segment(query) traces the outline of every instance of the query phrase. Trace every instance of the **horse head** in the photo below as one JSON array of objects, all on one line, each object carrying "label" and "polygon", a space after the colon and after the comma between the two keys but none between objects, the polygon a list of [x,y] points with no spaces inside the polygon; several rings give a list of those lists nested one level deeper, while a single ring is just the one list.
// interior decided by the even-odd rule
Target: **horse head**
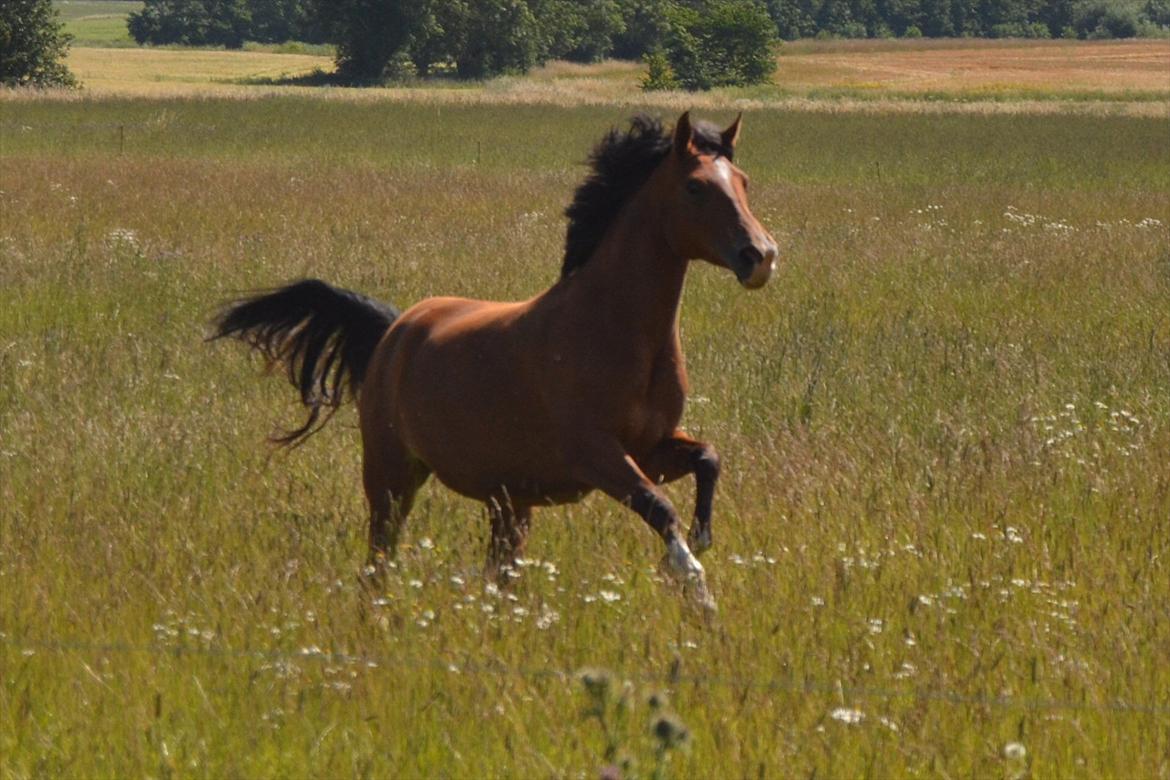
[{"label": "horse head", "polygon": [[742,114],[724,131],[693,128],[688,111],[679,118],[673,133],[673,149],[656,173],[656,183],[664,217],[668,222],[666,233],[675,251],[687,259],[701,259],[732,271],[746,289],[758,289],[767,282],[773,270],[778,253],[777,243],[752,214],[747,199],[748,177],[731,161],[742,125]]}]

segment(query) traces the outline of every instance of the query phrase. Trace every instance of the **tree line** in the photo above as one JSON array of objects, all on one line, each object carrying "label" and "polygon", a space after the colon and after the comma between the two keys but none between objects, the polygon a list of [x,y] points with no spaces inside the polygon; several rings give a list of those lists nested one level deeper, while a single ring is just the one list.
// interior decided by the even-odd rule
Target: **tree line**
[{"label": "tree line", "polygon": [[[874,38],[891,37],[944,37],[1115,38],[1170,35],[1170,0],[146,0],[142,9],[130,15],[127,28],[139,44],[241,47],[246,41],[328,43],[335,46],[338,79],[348,83],[369,83],[441,72],[472,80],[509,72],[520,73],[551,58],[590,63],[606,58],[643,59],[649,64],[644,87],[697,89],[767,81],[774,67],[775,41],[814,37]],[[4,0],[0,5],[0,83],[51,83],[69,80],[59,61],[68,42],[49,0]]]},{"label": "tree line", "polygon": [[[1170,28],[1170,0],[146,0],[143,10],[130,16],[130,32],[139,43],[240,46],[246,41],[277,42],[292,40],[335,44],[340,77],[353,81],[375,81],[389,77],[449,70],[463,78],[481,78],[505,72],[523,72],[535,64],[554,58],[588,63],[610,57],[633,59],[659,55],[672,72],[665,75],[701,87],[733,80],[760,80],[751,53],[767,52],[772,40],[817,37],[952,37],[1105,38],[1167,33]],[[727,47],[732,37],[742,45]],[[731,67],[719,60],[735,59]]]}]

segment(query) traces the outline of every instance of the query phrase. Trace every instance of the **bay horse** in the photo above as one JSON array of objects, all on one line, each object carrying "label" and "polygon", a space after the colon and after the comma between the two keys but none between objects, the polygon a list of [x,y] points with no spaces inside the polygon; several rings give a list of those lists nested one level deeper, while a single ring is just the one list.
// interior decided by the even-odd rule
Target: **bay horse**
[{"label": "bay horse", "polygon": [[[431,297],[402,312],[318,280],[305,280],[234,302],[218,315],[211,338],[236,337],[283,366],[310,414],[305,424],[278,440],[293,445],[313,433],[351,396],[357,400],[363,449],[363,482],[370,509],[369,561],[376,566],[395,554],[401,529],[417,492],[431,473],[452,490],[485,503],[490,517],[489,573],[515,561],[525,547],[533,507],[573,502],[598,489],[640,515],[665,543],[667,565],[693,588],[703,606],[715,608],[696,554],[711,546],[711,511],[721,463],[715,449],[678,429],[688,388],[679,330],[680,300],[689,260],[700,259],[729,270],[747,290],[764,286],[773,270],[778,246],[747,207],[747,177],[732,163],[743,115],[722,131],[683,114],[669,133],[658,121],[639,114],[624,132],[613,128],[591,152],[591,171],[565,212],[569,223],[560,278],[551,288],[525,302],[493,302],[447,297]],[[684,539],[679,515],[658,485],[694,473],[697,493],[693,524]]]}]

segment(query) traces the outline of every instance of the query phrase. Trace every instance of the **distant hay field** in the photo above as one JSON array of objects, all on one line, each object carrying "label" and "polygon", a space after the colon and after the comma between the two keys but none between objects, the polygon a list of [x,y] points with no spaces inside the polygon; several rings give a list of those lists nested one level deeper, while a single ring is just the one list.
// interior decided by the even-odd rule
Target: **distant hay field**
[{"label": "distant hay field", "polygon": [[917,45],[911,42],[898,45],[877,41],[838,42],[828,45],[817,42],[805,42],[786,47],[779,61],[777,82],[794,89],[839,88],[851,87],[904,92],[972,92],[1014,90],[1046,91],[1061,94],[1081,91],[1170,93],[1170,40],[1085,41],[979,41],[966,39]]},{"label": "distant hay field", "polygon": [[961,41],[877,41],[801,42],[782,46],[773,84],[748,88],[715,90],[709,93],[643,92],[637,86],[645,68],[639,63],[610,61],[592,66],[554,62],[524,75],[467,84],[439,79],[382,88],[349,89],[302,86],[294,81],[316,71],[331,72],[333,61],[327,55],[225,50],[75,47],[67,62],[91,96],[210,97],[256,98],[279,94],[314,95],[346,100],[384,100],[452,104],[630,105],[676,109],[724,107],[832,111],[955,113],[1077,113],[1170,116],[1170,41]]}]

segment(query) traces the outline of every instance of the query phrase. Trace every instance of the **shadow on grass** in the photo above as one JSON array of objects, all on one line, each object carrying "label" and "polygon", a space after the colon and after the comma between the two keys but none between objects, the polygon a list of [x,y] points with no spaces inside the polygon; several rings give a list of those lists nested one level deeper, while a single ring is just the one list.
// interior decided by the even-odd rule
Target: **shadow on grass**
[{"label": "shadow on grass", "polygon": [[230,83],[251,86],[284,86],[307,87],[343,87],[372,86],[372,83],[365,84],[342,78],[335,72],[329,72],[317,68],[309,72],[294,76],[284,74],[277,76],[253,76],[224,80]]}]

